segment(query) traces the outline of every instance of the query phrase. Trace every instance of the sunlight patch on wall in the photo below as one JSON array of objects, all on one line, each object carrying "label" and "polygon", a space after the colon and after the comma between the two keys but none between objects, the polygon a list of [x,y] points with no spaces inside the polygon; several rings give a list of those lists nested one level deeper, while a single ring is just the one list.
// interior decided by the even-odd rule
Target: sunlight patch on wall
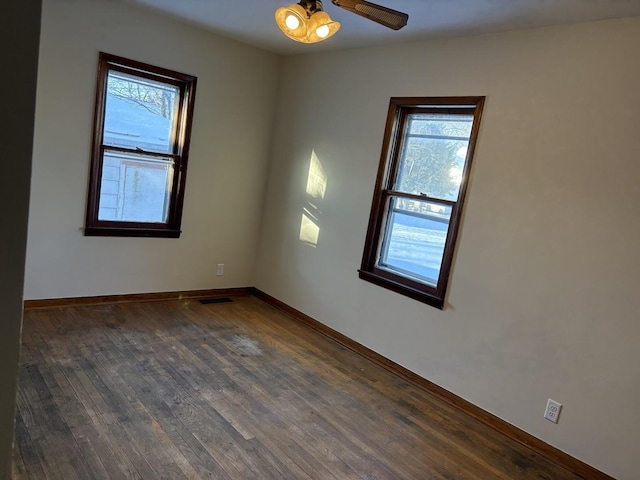
[{"label": "sunlight patch on wall", "polygon": [[318,219],[313,218],[306,208],[303,214],[301,222],[299,239],[303,242],[313,246],[317,246],[319,235],[320,230],[319,226],[315,223]]},{"label": "sunlight patch on wall", "polygon": [[320,231],[319,220],[321,212],[316,203],[324,198],[327,186],[327,176],[314,150],[312,151],[309,163],[309,170],[306,188],[307,199],[302,213],[299,237],[300,241],[311,246],[316,247],[318,243]]},{"label": "sunlight patch on wall", "polygon": [[314,150],[312,151],[307,182],[306,193],[314,198],[324,198],[327,185],[327,176]]}]

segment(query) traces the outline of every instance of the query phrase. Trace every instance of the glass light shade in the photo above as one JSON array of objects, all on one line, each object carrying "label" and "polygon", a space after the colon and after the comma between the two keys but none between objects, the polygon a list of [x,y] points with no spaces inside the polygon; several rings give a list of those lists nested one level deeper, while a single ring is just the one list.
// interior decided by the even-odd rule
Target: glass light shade
[{"label": "glass light shade", "polygon": [[290,38],[297,41],[303,42],[307,32],[307,16],[306,12],[302,6],[298,4],[293,4],[289,6],[278,8],[275,13],[275,20],[277,25],[284,34]]},{"label": "glass light shade", "polygon": [[306,43],[316,43],[325,40],[335,34],[340,29],[340,23],[332,20],[326,12],[322,11],[318,11],[312,15],[309,21],[306,38],[307,39]]}]

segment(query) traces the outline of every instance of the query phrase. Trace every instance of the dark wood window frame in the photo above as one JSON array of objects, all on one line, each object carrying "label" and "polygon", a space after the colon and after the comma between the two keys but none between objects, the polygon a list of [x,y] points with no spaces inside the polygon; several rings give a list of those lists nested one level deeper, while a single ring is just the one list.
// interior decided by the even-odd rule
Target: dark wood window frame
[{"label": "dark wood window frame", "polygon": [[[372,205],[359,277],[365,280],[440,309],[444,308],[446,289],[448,284],[469,176],[481,118],[485,96],[474,97],[393,97],[390,101],[380,161],[373,198]],[[473,121],[457,201],[451,201],[430,197],[424,194],[416,195],[394,190],[399,164],[407,117],[411,113],[437,113],[473,115]],[[432,286],[411,275],[401,275],[391,270],[383,268],[379,265],[380,250],[383,239],[388,209],[392,196],[421,201],[433,202],[451,207],[451,214],[444,247],[442,262],[436,286]]]},{"label": "dark wood window frame", "polygon": [[[106,236],[157,237],[178,238],[181,232],[180,228],[185,190],[188,158],[197,79],[193,76],[102,52],[99,55],[91,161],[86,217],[84,233],[87,236]],[[173,120],[176,124],[176,130],[171,141],[171,152],[165,153],[134,148],[105,145],[103,139],[107,89],[107,80],[109,71],[115,71],[175,86],[179,89],[180,96]],[[101,220],[98,217],[104,155],[105,150],[143,156],[171,158],[175,162],[170,195],[168,203],[167,222],[162,223]]]}]

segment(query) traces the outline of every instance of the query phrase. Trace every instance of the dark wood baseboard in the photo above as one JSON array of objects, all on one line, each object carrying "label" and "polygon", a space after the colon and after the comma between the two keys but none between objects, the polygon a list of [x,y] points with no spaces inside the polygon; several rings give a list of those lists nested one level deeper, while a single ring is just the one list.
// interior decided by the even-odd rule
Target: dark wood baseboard
[{"label": "dark wood baseboard", "polygon": [[424,389],[461,411],[480,421],[511,439],[530,448],[531,450],[584,479],[593,480],[615,480],[614,478],[554,447],[445,389],[437,385],[338,332],[277,299],[258,289],[253,289],[253,295],[264,302],[286,313],[295,319],[382,367],[401,377],[407,381]]},{"label": "dark wood baseboard", "polygon": [[251,295],[255,290],[251,287],[234,288],[182,291],[174,292],[167,292],[97,296],[47,299],[29,300],[24,300],[24,310],[43,308],[107,304],[120,303],[175,300],[184,298],[195,299],[214,297],[246,295]]}]

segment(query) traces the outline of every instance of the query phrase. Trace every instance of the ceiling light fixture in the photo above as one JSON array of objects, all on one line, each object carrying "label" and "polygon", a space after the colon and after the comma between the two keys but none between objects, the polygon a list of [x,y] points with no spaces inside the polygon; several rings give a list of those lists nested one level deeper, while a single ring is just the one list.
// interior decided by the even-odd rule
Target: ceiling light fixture
[{"label": "ceiling light fixture", "polygon": [[303,43],[316,43],[327,39],[337,32],[340,27],[340,23],[333,21],[327,13],[323,11],[321,0],[302,0],[297,4],[293,4],[286,7],[281,7],[276,10],[275,15],[275,20],[277,25],[286,36],[296,41]]}]

